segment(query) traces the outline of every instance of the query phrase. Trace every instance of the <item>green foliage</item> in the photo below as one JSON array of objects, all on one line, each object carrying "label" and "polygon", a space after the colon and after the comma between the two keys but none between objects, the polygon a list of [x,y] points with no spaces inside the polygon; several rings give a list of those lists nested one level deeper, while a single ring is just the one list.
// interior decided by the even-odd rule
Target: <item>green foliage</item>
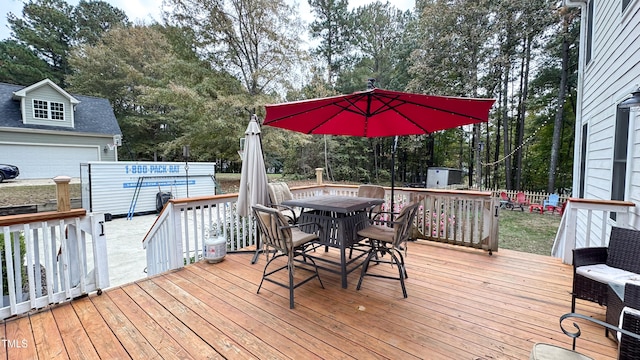
[{"label": "green foliage", "polygon": [[353,20],[353,44],[362,58],[370,59],[369,76],[376,79],[379,86],[389,89],[390,78],[399,60],[393,56],[397,51],[398,47],[405,44],[397,40],[402,38],[407,26],[409,15],[402,12],[388,2],[384,3],[377,1],[354,9]]},{"label": "green foliage", "polygon": [[125,13],[121,10],[112,6],[108,3],[104,1],[91,1],[81,0],[73,11],[73,18],[76,28],[75,39],[76,43],[93,45],[97,44],[103,34],[115,27],[122,26],[131,26]]},{"label": "green foliage", "polygon": [[[40,75],[39,81],[46,77],[60,85],[65,86],[64,79],[72,70],[67,59],[73,46],[84,43],[95,44],[104,33],[116,26],[128,26],[128,20],[123,11],[113,7],[104,1],[81,1],[76,8],[62,0],[30,0],[24,4],[21,18],[12,13],[7,14],[7,20],[12,31],[12,36],[16,43],[28,49],[31,54],[12,48],[12,69],[29,76],[22,78],[10,71],[6,72],[12,76],[0,72],[0,81],[7,81],[29,86],[34,83],[33,79]],[[35,61],[34,56],[41,61]],[[42,62],[47,65],[44,69]]]},{"label": "green foliage", "polygon": [[51,80],[61,85],[65,76],[70,70],[67,60],[67,55],[72,45],[75,28],[72,16],[73,8],[62,0],[32,0],[24,4],[21,19],[10,12],[7,17],[8,22],[17,41],[21,44],[27,46],[41,59],[48,63],[54,76]]},{"label": "green foliage", "polygon": [[21,85],[30,85],[38,82],[45,78],[55,79],[56,75],[48,64],[40,58],[28,47],[13,40],[0,41],[0,81]]},{"label": "green foliage", "polygon": [[[8,279],[6,261],[6,257],[4,235],[3,233],[0,233],[0,261],[2,264],[2,283],[3,295],[9,295],[8,284]],[[26,268],[23,266],[22,261],[26,254],[26,245],[24,239],[24,235],[20,232],[19,239],[19,249],[21,262],[17,264],[15,262],[13,267],[20,267],[21,274],[23,283],[27,281],[27,277]],[[11,249],[11,258],[14,259],[15,253],[15,248],[14,233],[10,233],[10,240],[12,244]]]},{"label": "green foliage", "polygon": [[205,2],[198,0],[167,0],[172,12],[166,15],[172,25],[193,29],[204,58],[210,60],[218,69],[230,72],[243,83],[250,95],[260,95],[275,90],[293,80],[291,70],[306,54],[299,48],[301,28],[301,24],[292,7],[283,0],[244,0]]},{"label": "green foliage", "polygon": [[352,28],[351,23],[353,22],[352,15],[348,10],[348,0],[309,0],[309,4],[316,19],[310,25],[310,29],[311,37],[320,40],[318,47],[312,51],[326,62],[328,70],[327,75],[328,81],[333,84],[337,74],[341,73],[344,67],[349,61],[351,45],[350,41]]},{"label": "green foliage", "polygon": [[[174,28],[132,26],[134,27],[112,29],[94,46],[84,45],[71,56],[71,62],[76,70],[67,80],[74,91],[108,98],[114,106],[114,111],[124,134],[124,148],[120,155],[122,160],[149,160],[157,158],[167,161],[183,161],[182,149],[186,144],[191,147],[190,161],[214,161],[220,159],[237,159],[238,142],[248,122],[248,113],[243,109],[255,107],[238,81],[227,73],[211,69],[208,64],[182,46],[192,40],[192,35],[188,30],[183,33]],[[174,45],[178,47],[178,51],[174,51]]]}]

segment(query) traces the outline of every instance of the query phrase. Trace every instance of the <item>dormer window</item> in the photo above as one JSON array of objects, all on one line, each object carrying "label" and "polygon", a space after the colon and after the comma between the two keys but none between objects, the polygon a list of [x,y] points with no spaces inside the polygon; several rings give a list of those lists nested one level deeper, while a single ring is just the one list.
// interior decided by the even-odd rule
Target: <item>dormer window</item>
[{"label": "dormer window", "polygon": [[41,119],[64,120],[64,104],[57,102],[52,102],[34,99],[33,104],[34,118]]}]

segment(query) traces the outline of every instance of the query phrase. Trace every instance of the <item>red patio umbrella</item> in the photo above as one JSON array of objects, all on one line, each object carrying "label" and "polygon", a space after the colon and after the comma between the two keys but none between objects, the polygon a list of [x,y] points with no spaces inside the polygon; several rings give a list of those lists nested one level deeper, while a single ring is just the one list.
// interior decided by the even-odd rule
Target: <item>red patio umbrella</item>
[{"label": "red patio umbrella", "polygon": [[[345,95],[299,101],[280,104],[266,105],[265,125],[292,130],[307,134],[341,135],[367,137],[380,137],[425,134],[475,123],[487,122],[489,111],[496,99],[489,99],[437,96],[392,91],[373,88],[368,90]],[[394,165],[397,138],[392,151],[392,195],[391,200],[393,209]]]}]

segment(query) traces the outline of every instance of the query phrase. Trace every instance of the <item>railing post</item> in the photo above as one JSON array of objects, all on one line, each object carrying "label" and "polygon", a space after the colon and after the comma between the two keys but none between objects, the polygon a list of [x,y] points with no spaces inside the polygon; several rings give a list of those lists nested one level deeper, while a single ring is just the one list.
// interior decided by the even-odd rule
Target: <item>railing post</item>
[{"label": "railing post", "polygon": [[70,195],[69,184],[72,178],[68,176],[58,176],[52,179],[56,184],[57,212],[63,212],[71,210]]},{"label": "railing post", "polygon": [[317,168],[315,169],[316,175],[316,179],[317,185],[322,185],[323,183],[322,176],[323,172],[323,168]]},{"label": "railing post", "polygon": [[[93,234],[94,252],[95,285],[98,290],[104,289],[110,287],[108,261],[105,230],[104,227],[104,214],[93,214],[93,213],[88,216],[89,225]],[[87,221],[86,217],[81,220],[83,221]]]}]

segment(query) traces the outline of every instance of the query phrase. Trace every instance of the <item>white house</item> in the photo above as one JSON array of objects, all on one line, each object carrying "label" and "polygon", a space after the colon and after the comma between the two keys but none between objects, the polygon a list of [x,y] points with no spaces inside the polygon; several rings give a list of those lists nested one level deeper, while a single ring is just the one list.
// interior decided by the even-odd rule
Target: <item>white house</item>
[{"label": "white house", "polygon": [[612,0],[606,1],[584,0],[564,0],[565,6],[581,7],[581,33],[580,37],[577,116],[576,120],[573,179],[573,198],[628,201],[636,204],[625,218],[614,213],[577,212],[575,247],[592,246],[605,243],[610,227],[623,225],[640,230],[640,126],[640,106],[622,110],[618,105],[631,97],[633,92],[640,88],[640,0]]},{"label": "white house", "polygon": [[80,163],[91,161],[117,161],[117,150],[121,140],[122,134],[108,99],[69,94],[50,80],[46,79],[27,87],[12,84],[0,83],[0,163],[6,163],[18,166],[20,170],[20,179],[51,178],[60,175],[80,177]]}]

